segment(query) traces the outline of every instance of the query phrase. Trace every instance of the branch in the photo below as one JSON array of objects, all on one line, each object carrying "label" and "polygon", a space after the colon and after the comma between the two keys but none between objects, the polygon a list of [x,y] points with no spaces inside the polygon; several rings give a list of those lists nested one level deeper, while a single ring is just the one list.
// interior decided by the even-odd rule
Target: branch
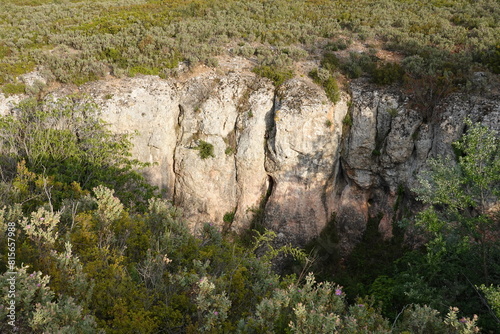
[{"label": "branch", "polygon": [[498,323],[500,323],[500,319],[496,316],[495,312],[493,311],[489,305],[487,300],[484,297],[478,290],[475,285],[472,284],[472,283],[465,274],[462,273],[462,274],[473,288],[474,290],[478,295],[482,303],[485,305],[489,312],[493,317],[496,321]]}]

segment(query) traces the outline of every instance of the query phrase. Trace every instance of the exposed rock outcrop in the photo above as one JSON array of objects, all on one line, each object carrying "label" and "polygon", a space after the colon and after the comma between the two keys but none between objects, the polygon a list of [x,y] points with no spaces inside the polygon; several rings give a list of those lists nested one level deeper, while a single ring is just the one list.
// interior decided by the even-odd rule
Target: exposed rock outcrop
[{"label": "exposed rock outcrop", "polygon": [[[139,134],[134,139],[134,157],[154,164],[145,171],[152,182],[161,187],[166,197],[184,209],[185,217],[193,229],[205,222],[223,223],[225,213],[235,213],[233,228],[239,230],[248,227],[252,218],[251,209],[258,207],[268,185],[268,176],[264,167],[267,120],[273,112],[274,88],[271,83],[252,74],[233,74],[221,76],[207,72],[183,81],[161,80],[151,77],[145,77],[122,80],[119,84],[106,82],[89,85],[86,89],[102,104],[103,117],[117,131],[135,131]],[[213,155],[203,158],[199,148],[202,141],[213,148]]]},{"label": "exposed rock outcrop", "polygon": [[500,108],[498,96],[485,97],[473,94],[457,93],[443,100],[435,108],[433,122],[426,123],[419,111],[411,108],[411,97],[406,97],[400,92],[394,90],[377,88],[360,80],[351,83],[352,99],[352,125],[349,132],[345,137],[341,158],[346,184],[343,189],[338,189],[341,193],[337,219],[339,233],[341,237],[341,248],[348,253],[362,236],[367,219],[372,218],[380,219],[379,230],[386,238],[392,235],[392,222],[396,215],[395,204],[401,202],[403,194],[410,199],[414,198],[411,190],[417,186],[417,174],[427,167],[428,159],[446,155],[453,155],[452,143],[460,138],[465,129],[465,121],[467,117],[476,122],[480,122],[499,132]]},{"label": "exposed rock outcrop", "polygon": [[[361,80],[353,81],[349,89],[335,105],[328,100],[323,90],[306,78],[295,78],[285,83],[276,91],[271,82],[244,70],[225,74],[207,70],[187,78],[162,80],[156,77],[141,77],[94,82],[79,88],[94,97],[102,107],[102,116],[116,132],[135,132],[133,157],[154,164],[145,171],[151,182],[160,187],[165,196],[184,209],[185,217],[194,230],[203,222],[211,222],[240,231],[249,227],[256,209],[263,210],[265,226],[280,232],[284,240],[302,244],[317,236],[334,215],[343,253],[349,252],[362,235],[369,219],[377,217],[382,234],[390,238],[392,222],[396,214],[395,204],[400,202],[403,192],[411,199],[411,190],[416,184],[416,174],[426,167],[428,159],[444,154],[453,155],[451,143],[459,138],[464,130],[466,116],[500,131],[500,107],[498,96],[455,94],[440,103],[436,108],[432,122],[426,123],[420,112],[410,107],[409,98],[396,89],[375,87]],[[16,100],[0,97],[0,112],[6,113]],[[213,156],[202,158],[201,143],[213,149]],[[222,222],[226,213],[234,213],[234,222]]]},{"label": "exposed rock outcrop", "polygon": [[319,234],[329,221],[332,209],[329,201],[333,197],[334,187],[330,187],[335,181],[338,170],[338,165],[342,132],[342,120],[347,111],[347,96],[334,106],[319,87],[307,81],[295,79],[287,82],[279,89],[275,104],[274,120],[267,146],[266,170],[273,179],[273,188],[265,209],[265,225],[286,235],[295,241],[304,242]]}]

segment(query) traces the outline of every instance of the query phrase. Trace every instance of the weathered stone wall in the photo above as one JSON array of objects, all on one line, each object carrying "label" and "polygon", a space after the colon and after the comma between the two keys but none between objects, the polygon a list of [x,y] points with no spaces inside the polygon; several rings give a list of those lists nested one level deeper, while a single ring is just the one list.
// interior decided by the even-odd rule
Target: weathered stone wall
[{"label": "weathered stone wall", "polygon": [[[436,107],[436,115],[431,122],[425,123],[420,113],[410,107],[409,99],[396,89],[380,88],[358,80],[353,82],[337,104],[331,104],[321,88],[307,78],[296,78],[287,82],[276,91],[270,81],[243,70],[224,74],[208,70],[180,79],[160,79],[156,77],[143,77],[98,81],[78,89],[94,97],[102,109],[102,116],[116,132],[135,132],[133,156],[143,161],[153,163],[145,172],[150,181],[161,188],[165,196],[183,208],[187,220],[194,230],[207,221],[223,226],[223,215],[234,211],[235,215],[231,228],[238,231],[248,228],[256,208],[264,209],[264,225],[277,231],[284,240],[302,244],[315,237],[335,215],[342,250],[347,253],[361,237],[369,217],[381,217],[379,229],[387,238],[391,236],[396,203],[403,190],[410,197],[419,171],[425,168],[429,158],[452,153],[451,143],[459,138],[464,130],[464,118],[469,117],[500,131],[500,106],[498,94],[455,94]],[[197,148],[201,140],[213,145],[214,157],[202,159]],[[5,114],[20,97],[7,99],[0,95],[0,112]],[[351,122],[342,122],[349,113]],[[66,93],[66,88],[55,93],[60,95]]]}]

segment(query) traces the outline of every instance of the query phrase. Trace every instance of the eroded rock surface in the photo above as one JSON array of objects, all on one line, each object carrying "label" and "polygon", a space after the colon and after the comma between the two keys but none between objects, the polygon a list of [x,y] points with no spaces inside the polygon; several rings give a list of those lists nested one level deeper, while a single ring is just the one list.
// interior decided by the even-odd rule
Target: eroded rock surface
[{"label": "eroded rock surface", "polygon": [[[161,80],[152,76],[92,84],[85,88],[102,104],[104,118],[116,131],[137,132],[134,142],[134,157],[154,164],[145,171],[150,180],[161,188],[167,198],[183,208],[185,218],[194,230],[207,221],[222,225],[224,215],[234,213],[233,229],[238,230],[248,228],[253,215],[251,210],[258,207],[268,187],[268,175],[264,169],[267,120],[273,111],[274,88],[271,83],[252,74],[232,74],[221,76],[208,72],[183,80]],[[204,156],[200,150],[202,142],[213,150],[213,156]]]},{"label": "eroded rock surface", "polygon": [[[341,157],[345,186],[339,190],[341,194],[338,212],[337,226],[341,240],[341,248],[347,254],[361,238],[368,218],[379,220],[379,231],[386,237],[392,237],[392,222],[397,216],[396,203],[400,204],[402,200],[415,198],[412,189],[417,186],[417,174],[427,167],[428,159],[443,156],[453,156],[452,143],[458,140],[465,131],[465,119],[469,118],[474,122],[480,122],[499,132],[500,105],[497,95],[487,97],[471,94],[455,94],[443,100],[435,107],[433,121],[426,122],[419,111],[411,107],[411,99],[396,90],[376,88],[360,80],[351,84],[352,96],[352,125],[343,143],[344,147]],[[415,208],[407,207],[410,211]]]},{"label": "eroded rock surface", "polygon": [[273,124],[267,146],[266,170],[272,178],[273,189],[265,208],[265,225],[286,235],[295,241],[304,242],[319,234],[330,219],[331,211],[328,201],[333,195],[334,188],[328,186],[335,181],[338,170],[339,150],[342,132],[342,120],[347,111],[347,102],[345,96],[336,106],[329,102],[323,91],[317,86],[307,81],[296,79],[289,81],[280,88],[277,95]]},{"label": "eroded rock surface", "polygon": [[[454,154],[451,144],[464,133],[466,117],[500,131],[500,109],[498,94],[454,94],[436,106],[433,120],[426,122],[419,111],[411,107],[411,97],[405,97],[399,90],[373,86],[361,80],[353,81],[338,103],[330,103],[322,89],[307,78],[294,78],[275,90],[270,81],[242,69],[236,72],[224,73],[208,70],[183,78],[162,80],[156,77],[142,77],[99,81],[83,86],[80,90],[93,96],[102,108],[102,116],[116,132],[135,132],[133,157],[154,164],[145,171],[150,181],[161,188],[164,196],[183,208],[186,219],[194,230],[207,221],[239,232],[248,228],[256,212],[260,210],[266,227],[276,230],[284,240],[302,244],[314,238],[335,217],[342,253],[348,253],[361,238],[369,219],[378,219],[380,232],[387,237],[392,236],[392,222],[398,214],[398,206],[404,197],[412,199],[412,190],[416,185],[416,175],[427,166],[428,158]],[[21,97],[0,97],[0,112],[6,114]],[[213,149],[213,156],[202,157],[201,147],[203,143]],[[233,212],[234,221],[228,219]]]}]

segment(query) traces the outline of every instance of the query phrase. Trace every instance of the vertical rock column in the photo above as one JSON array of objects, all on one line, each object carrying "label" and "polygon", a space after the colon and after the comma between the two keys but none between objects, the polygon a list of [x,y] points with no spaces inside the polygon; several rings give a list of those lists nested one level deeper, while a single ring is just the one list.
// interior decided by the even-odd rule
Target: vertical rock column
[{"label": "vertical rock column", "polygon": [[[273,87],[267,82],[250,75],[235,74],[223,77],[203,78],[196,78],[186,84],[180,108],[182,112],[179,123],[182,133],[175,152],[175,203],[184,209],[186,219],[194,230],[206,222],[210,222],[237,230],[248,228],[252,215],[251,209],[257,207],[265,191],[267,175],[264,169],[264,140],[266,128],[265,118],[272,108]],[[199,147],[204,142],[213,147],[213,156],[202,158]]]},{"label": "vertical rock column", "polygon": [[318,235],[330,219],[331,210],[328,203],[332,196],[333,187],[329,186],[334,181],[338,166],[339,147],[342,130],[342,120],[347,110],[345,98],[335,106],[329,101],[321,88],[306,80],[294,79],[284,84],[279,90],[275,103],[274,122],[267,145],[266,168],[273,181],[273,189],[265,208],[265,226],[279,232],[291,242],[302,244]]},{"label": "vertical rock column", "polygon": [[234,156],[227,153],[228,139],[234,131],[234,127],[238,114],[235,101],[242,93],[244,88],[239,83],[237,78],[219,78],[215,76],[200,76],[192,79],[185,83],[179,108],[181,112],[179,123],[181,132],[176,149],[174,169],[175,175],[175,184],[174,203],[183,208],[185,218],[192,229],[197,230],[206,222],[221,224],[224,214],[233,211],[237,202],[236,171],[234,167]]},{"label": "vertical rock column", "polygon": [[273,118],[273,110],[274,86],[267,80],[256,78],[249,86],[239,102],[239,114],[236,127],[236,133],[235,164],[237,175],[237,184],[239,192],[238,203],[234,221],[232,227],[236,232],[241,232],[249,228],[256,211],[260,206],[265,197],[269,185],[267,173],[265,169],[266,136],[268,136],[269,128],[270,124],[269,120]]}]

